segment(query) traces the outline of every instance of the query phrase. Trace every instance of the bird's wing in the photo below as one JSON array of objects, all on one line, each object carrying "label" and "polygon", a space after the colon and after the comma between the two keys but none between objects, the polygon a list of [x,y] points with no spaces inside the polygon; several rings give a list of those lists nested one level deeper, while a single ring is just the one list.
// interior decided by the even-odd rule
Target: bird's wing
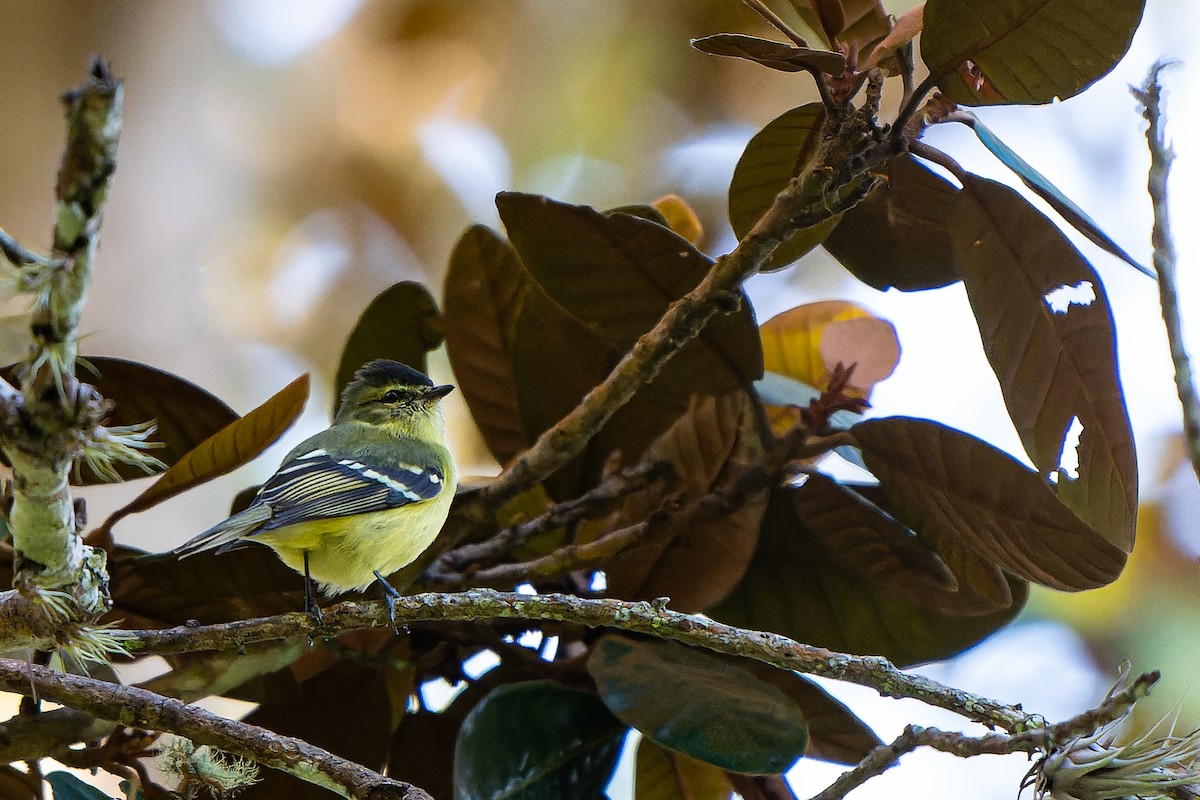
[{"label": "bird's wing", "polygon": [[298,455],[284,464],[261,488],[254,505],[264,504],[271,509],[270,519],[253,531],[249,536],[308,521],[376,512],[434,498],[444,490],[444,474],[433,465],[390,465],[366,464],[352,456],[340,457],[319,448]]}]

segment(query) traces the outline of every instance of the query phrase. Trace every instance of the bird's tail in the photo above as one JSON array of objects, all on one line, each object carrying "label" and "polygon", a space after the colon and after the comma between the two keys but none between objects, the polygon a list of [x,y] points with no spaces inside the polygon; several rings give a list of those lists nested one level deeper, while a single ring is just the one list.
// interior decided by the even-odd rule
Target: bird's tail
[{"label": "bird's tail", "polygon": [[256,504],[228,518],[176,548],[173,552],[181,558],[207,550],[234,546],[269,519],[271,515],[271,509],[265,504]]}]

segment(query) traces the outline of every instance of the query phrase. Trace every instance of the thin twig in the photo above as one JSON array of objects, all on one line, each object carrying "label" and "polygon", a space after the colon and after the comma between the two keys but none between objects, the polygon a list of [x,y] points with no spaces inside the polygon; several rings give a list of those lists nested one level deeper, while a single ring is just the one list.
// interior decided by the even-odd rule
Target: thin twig
[{"label": "thin twig", "polygon": [[851,769],[845,772],[811,800],[839,800],[851,791],[895,765],[902,756],[923,746],[962,757],[990,754],[1001,755],[1019,752],[1048,752],[1054,747],[1074,737],[1093,732],[1124,715],[1133,704],[1146,695],[1159,678],[1157,671],[1139,676],[1124,690],[1113,693],[1097,706],[1060,723],[1017,731],[1009,735],[992,733],[979,737],[910,725],[893,742],[875,748]]},{"label": "thin twig", "polygon": [[798,48],[809,48],[808,43],[780,17],[761,0],[742,0],[748,7],[792,41]]},{"label": "thin twig", "polygon": [[31,682],[40,697],[104,718],[157,731],[168,731],[185,737],[198,744],[204,744],[252,759],[265,766],[280,770],[355,800],[398,798],[409,800],[431,800],[424,791],[409,784],[392,779],[297,739],[276,734],[263,728],[224,718],[194,706],[135,687],[122,686],[86,677],[59,673],[46,668],[0,658],[0,687],[13,693],[29,694]]},{"label": "thin twig", "polygon": [[[396,623],[448,620],[518,619],[564,621],[591,627],[606,627],[647,634],[719,652],[754,659],[777,667],[869,686],[884,696],[914,698],[987,725],[1015,732],[1026,725],[1026,715],[1018,708],[948,687],[920,675],[904,673],[882,657],[849,655],[799,643],[781,635],[733,627],[701,616],[670,611],[663,602],[632,602],[554,594],[535,596],[479,589],[453,594],[424,593],[400,597],[395,604]],[[386,604],[345,602],[323,610],[324,624],[317,626],[307,614],[300,613],[196,627],[181,626],[160,630],[121,631],[121,639],[135,655],[231,649],[261,641],[340,635],[354,630],[390,624]]]},{"label": "thin twig", "polygon": [[1176,276],[1177,262],[1169,218],[1168,183],[1174,152],[1165,138],[1160,79],[1160,73],[1174,62],[1160,62],[1153,65],[1142,89],[1130,89],[1143,107],[1143,115],[1149,123],[1146,134],[1151,160],[1147,185],[1152,204],[1154,221],[1152,230],[1153,260],[1158,277],[1161,311],[1167,334],[1170,352],[1175,371],[1175,381],[1183,412],[1183,425],[1188,454],[1195,473],[1200,480],[1200,399],[1197,395],[1189,359],[1184,342]]},{"label": "thin twig", "polygon": [[672,467],[664,461],[649,461],[618,471],[579,497],[550,507],[545,513],[525,522],[512,526],[481,542],[466,544],[444,554],[432,570],[460,569],[471,564],[494,564],[509,556],[513,549],[542,533],[560,528],[564,528],[608,512],[616,502],[655,483],[672,477]]},{"label": "thin twig", "polygon": [[19,267],[34,266],[54,268],[63,266],[64,262],[32,251],[17,242],[12,236],[0,228],[0,253],[14,266]]}]

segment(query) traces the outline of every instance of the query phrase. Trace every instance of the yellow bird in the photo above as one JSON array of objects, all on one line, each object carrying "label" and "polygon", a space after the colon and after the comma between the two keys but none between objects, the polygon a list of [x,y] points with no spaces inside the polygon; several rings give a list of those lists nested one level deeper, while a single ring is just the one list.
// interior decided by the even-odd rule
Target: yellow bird
[{"label": "yellow bird", "polygon": [[270,546],[287,566],[305,575],[306,610],[319,621],[321,616],[312,593],[313,580],[327,594],[364,589],[377,579],[383,588],[394,627],[394,603],[399,594],[383,577],[411,563],[433,542],[447,516],[457,483],[456,469],[444,439],[444,422],[438,402],[455,388],[451,385],[434,385],[426,375],[403,364],[383,359],[372,361],[360,368],[343,392],[332,426],[293,448],[247,508],[221,522],[176,549],[181,557],[212,549],[222,552],[250,541]]}]

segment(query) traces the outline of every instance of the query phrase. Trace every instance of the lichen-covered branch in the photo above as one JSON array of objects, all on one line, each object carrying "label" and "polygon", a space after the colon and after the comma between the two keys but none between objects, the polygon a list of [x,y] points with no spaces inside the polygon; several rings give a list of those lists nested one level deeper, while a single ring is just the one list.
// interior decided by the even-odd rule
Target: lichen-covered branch
[{"label": "lichen-covered branch", "polygon": [[5,392],[6,411],[0,433],[0,445],[13,467],[12,497],[7,520],[17,554],[15,585],[27,589],[55,590],[69,593],[84,617],[92,617],[108,609],[104,555],[83,546],[78,535],[80,512],[69,488],[68,475],[98,429],[107,409],[96,391],[74,380],[78,320],[90,285],[101,211],[115,165],[115,149],[121,126],[122,88],[103,61],[95,60],[86,82],[65,94],[67,143],[56,186],[57,202],[53,253],[48,257],[36,256],[5,237],[3,252],[17,266],[17,287],[34,294],[30,354],[20,368],[19,393]]},{"label": "lichen-covered branch", "polygon": [[[449,620],[518,619],[569,622],[591,627],[605,627],[650,635],[719,652],[753,659],[784,669],[870,686],[884,696],[913,698],[955,712],[977,722],[1010,731],[1021,731],[1027,724],[1027,715],[1021,709],[939,684],[923,676],[903,672],[882,657],[848,655],[799,643],[781,635],[733,627],[701,616],[671,611],[661,602],[631,602],[609,599],[589,599],[564,594],[526,595],[478,589],[452,594],[424,593],[400,597],[395,604],[396,623]],[[345,602],[324,610],[324,624],[317,626],[307,614],[298,613],[205,626],[179,626],[169,629],[116,632],[134,655],[233,649],[261,641],[327,636],[334,637],[350,631],[390,624],[385,604]]]},{"label": "lichen-covered branch", "polygon": [[1154,222],[1152,231],[1153,261],[1158,277],[1161,311],[1167,334],[1170,353],[1174,367],[1177,392],[1182,405],[1185,440],[1194,472],[1200,479],[1200,398],[1197,394],[1189,358],[1184,343],[1176,274],[1176,256],[1169,218],[1168,183],[1174,154],[1165,137],[1162,110],[1160,75],[1171,64],[1159,61],[1152,67],[1144,85],[1131,91],[1143,107],[1143,114],[1148,122],[1146,134],[1151,160],[1147,185],[1152,204]]},{"label": "lichen-covered branch", "polygon": [[41,697],[99,718],[109,719],[124,725],[174,733],[194,741],[249,758],[264,766],[280,770],[355,800],[398,798],[409,800],[431,800],[425,792],[409,784],[394,780],[295,738],[278,735],[263,728],[224,718],[180,701],[134,687],[122,686],[81,676],[64,674],[22,662],[0,659],[0,688],[10,692]]}]

